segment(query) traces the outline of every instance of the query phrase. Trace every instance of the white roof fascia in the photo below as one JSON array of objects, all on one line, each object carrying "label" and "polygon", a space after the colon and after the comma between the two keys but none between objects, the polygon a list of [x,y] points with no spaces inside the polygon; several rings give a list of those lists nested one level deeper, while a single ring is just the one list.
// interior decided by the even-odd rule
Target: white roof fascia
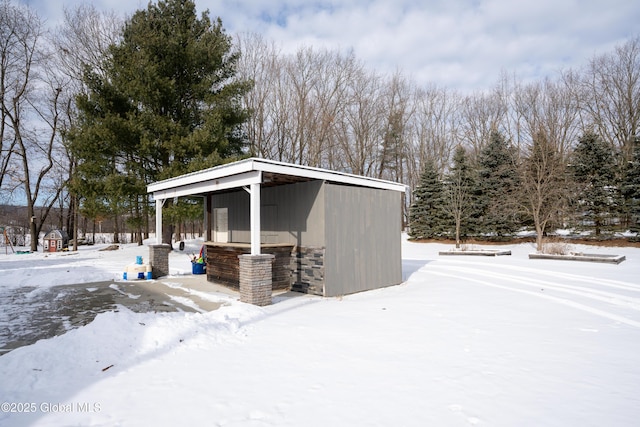
[{"label": "white roof fascia", "polygon": [[[234,175],[242,175],[240,181],[245,178],[247,173],[265,172],[328,181],[345,184],[396,191],[406,192],[408,187],[404,184],[346,173],[258,158],[251,158],[231,163],[149,184],[147,188],[149,193],[154,193],[154,199],[163,199],[185,195],[189,195],[244,186],[256,182],[238,183],[234,184]],[[225,183],[224,187],[212,185],[212,182],[218,181],[222,182],[224,178]]]},{"label": "white roof fascia", "polygon": [[179,187],[195,183],[214,180],[233,175],[244,173],[252,170],[250,166],[243,162],[238,162],[220,166],[204,170],[183,175],[152,183],[147,186],[147,189],[149,193],[167,189]]},{"label": "white roof fascia", "polygon": [[[168,188],[153,191],[153,196],[154,200],[158,200],[191,195],[202,194],[229,189],[247,186],[253,184],[258,184],[262,182],[262,173],[259,171],[251,171],[247,172],[213,179],[209,179],[205,181],[201,180],[194,182],[185,182],[181,184],[171,182],[175,184]],[[150,193],[153,184],[148,187]]]}]

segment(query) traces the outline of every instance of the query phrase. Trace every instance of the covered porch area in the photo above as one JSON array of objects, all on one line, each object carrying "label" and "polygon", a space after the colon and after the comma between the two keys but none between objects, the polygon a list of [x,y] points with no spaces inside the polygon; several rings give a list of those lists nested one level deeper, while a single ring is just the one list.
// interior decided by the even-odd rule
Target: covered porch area
[{"label": "covered porch area", "polygon": [[[205,245],[207,258],[206,275],[208,281],[226,286],[239,292],[241,301],[262,306],[271,304],[275,258],[274,248],[278,248],[280,253],[287,249],[284,245],[263,244],[261,240],[261,191],[263,187],[281,184],[291,180],[281,178],[275,173],[256,168],[252,159],[229,164],[155,183],[148,186],[148,192],[152,193],[155,204],[156,243],[150,246],[150,259],[153,266],[154,278],[168,271],[168,253],[172,250],[171,246],[162,242],[163,218],[163,207],[168,199],[187,196],[204,198]],[[231,242],[228,226],[228,208],[213,208],[213,200],[217,195],[239,190],[246,192],[249,197],[249,210],[245,213],[249,219],[249,242]],[[281,277],[289,273],[288,259],[292,248],[289,244],[286,269],[281,266],[276,271],[276,288],[284,289],[284,282],[288,286],[290,282]]]},{"label": "covered porch area", "polygon": [[163,208],[167,200],[187,196],[203,197],[204,203],[205,244],[207,255],[207,280],[240,290],[241,301],[262,305],[270,304],[273,289],[292,290],[324,296],[337,296],[401,283],[400,231],[402,226],[402,196],[407,188],[402,184],[340,172],[255,158],[244,160],[157,182],[147,186],[156,204],[156,244],[149,247],[154,278],[169,270],[164,261],[172,247],[162,244]]}]

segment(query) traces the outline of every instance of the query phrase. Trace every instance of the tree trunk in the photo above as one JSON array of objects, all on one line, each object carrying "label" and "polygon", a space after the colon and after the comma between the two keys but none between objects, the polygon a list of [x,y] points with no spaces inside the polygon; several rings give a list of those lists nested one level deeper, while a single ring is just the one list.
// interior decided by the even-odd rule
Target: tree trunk
[{"label": "tree trunk", "polygon": [[119,244],[120,242],[119,235],[120,231],[119,222],[119,215],[115,213],[114,218],[114,228],[113,243],[115,244]]},{"label": "tree trunk", "polygon": [[162,237],[162,243],[169,244],[173,249],[172,242],[172,238],[174,229],[174,225],[171,223],[165,223],[163,224]]},{"label": "tree trunk", "polygon": [[79,227],[78,200],[77,196],[73,195],[72,198],[73,213],[72,215],[73,227],[72,225],[74,240],[73,251],[78,251],[78,240],[79,238],[78,233]]},{"label": "tree trunk", "polygon": [[543,246],[544,228],[540,222],[539,218],[538,216],[534,216],[534,221],[536,232],[536,251],[540,253],[544,252],[543,251]]},{"label": "tree trunk", "polygon": [[34,212],[33,206],[30,202],[28,208],[28,213],[30,220],[30,227],[29,225],[31,242],[30,243],[30,252],[37,252],[38,248],[38,239],[36,223],[36,218]]}]

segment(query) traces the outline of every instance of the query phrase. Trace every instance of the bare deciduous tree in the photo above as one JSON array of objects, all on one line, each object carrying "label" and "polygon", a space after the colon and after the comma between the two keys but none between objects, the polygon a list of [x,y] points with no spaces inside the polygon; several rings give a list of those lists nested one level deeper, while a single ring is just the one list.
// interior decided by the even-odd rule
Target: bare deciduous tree
[{"label": "bare deciduous tree", "polygon": [[459,110],[460,96],[456,93],[443,88],[432,86],[425,89],[417,89],[415,96],[415,114],[410,123],[411,129],[410,143],[407,148],[409,150],[408,169],[405,182],[414,188],[417,184],[425,165],[429,162],[433,163],[439,175],[442,176],[451,161],[451,154],[455,146],[460,142],[457,138],[460,124]]},{"label": "bare deciduous tree", "polygon": [[418,88],[400,72],[387,76],[368,70],[351,55],[301,48],[295,55],[281,56],[275,48],[261,41],[258,48],[242,49],[253,64],[256,87],[246,103],[256,112],[250,132],[260,155],[285,161],[328,167],[374,177],[401,181],[415,188],[426,161],[433,161],[441,175],[451,166],[453,147],[462,144],[467,148],[470,162],[474,163],[496,129],[504,134],[517,149],[517,157],[531,159],[532,148],[543,135],[544,144],[567,163],[579,135],[595,123],[604,123],[600,131],[609,135],[611,141],[628,141],[637,129],[638,102],[638,38],[611,54],[596,58],[582,74],[570,70],[552,78],[524,84],[504,71],[494,88],[463,96],[453,91],[432,86]]},{"label": "bare deciduous tree", "polygon": [[54,45],[59,54],[60,72],[69,77],[78,86],[82,86],[83,75],[89,66],[94,73],[104,74],[105,59],[110,56],[109,47],[119,41],[122,27],[124,23],[123,19],[114,12],[100,12],[91,4],[80,4],[75,9],[64,9],[64,24],[57,29]]},{"label": "bare deciduous tree", "polygon": [[[64,79],[66,90],[61,94],[59,103],[61,111],[58,127],[62,136],[73,124],[76,117],[75,103],[74,98],[79,93],[85,92],[85,87],[83,81],[83,74],[89,69],[96,73],[102,74],[105,61],[109,56],[109,46],[116,43],[119,39],[123,21],[115,12],[98,12],[94,5],[82,4],[73,9],[64,9],[64,23],[56,30],[52,43],[54,51],[49,60],[58,74],[60,79]],[[66,144],[64,144],[59,156],[62,162],[59,168],[60,181],[63,186],[60,206],[62,211],[67,206],[66,228],[73,232],[73,249],[77,251],[78,235],[78,210],[80,203],[80,196],[71,192],[69,184],[73,177],[76,161]]]},{"label": "bare deciduous tree", "polygon": [[382,93],[382,85],[381,78],[374,73],[366,71],[361,65],[354,73],[352,78],[347,82],[347,88],[345,104],[341,115],[337,117],[336,136],[338,144],[334,157],[343,158],[342,163],[336,163],[335,165],[355,174],[371,176],[372,171],[375,166],[379,131],[383,127],[384,115],[381,103]]},{"label": "bare deciduous tree", "polygon": [[478,93],[465,97],[460,106],[461,112],[460,138],[471,150],[470,155],[474,161],[488,142],[492,131],[500,129],[506,114],[506,107],[501,96],[496,92],[487,93]]},{"label": "bare deciduous tree", "polygon": [[445,183],[445,204],[444,209],[454,219],[454,230],[455,234],[456,248],[461,248],[461,236],[463,228],[470,228],[464,227],[463,223],[469,221],[474,208],[474,175],[469,163],[468,157],[465,149],[462,145],[458,145],[453,156],[453,165],[450,171],[446,174]]},{"label": "bare deciduous tree", "polygon": [[522,119],[524,124],[521,128],[522,136],[525,141],[532,141],[537,133],[543,131],[548,143],[554,145],[558,154],[566,161],[571,153],[572,146],[576,141],[579,130],[578,111],[574,94],[573,88],[568,85],[566,81],[554,82],[549,79],[544,79],[543,81],[515,87],[513,108]]},{"label": "bare deciduous tree", "polygon": [[7,184],[5,180],[11,170],[11,159],[16,143],[15,133],[11,125],[11,118],[13,114],[13,106],[12,101],[16,94],[20,92],[20,88],[17,82],[23,72],[21,64],[15,57],[21,54],[21,40],[26,35],[14,34],[18,22],[21,18],[21,14],[7,0],[3,0],[0,4],[0,100],[1,104],[0,113],[0,196],[8,196]]},{"label": "bare deciduous tree", "polygon": [[385,125],[380,136],[380,143],[376,176],[380,178],[400,181],[404,179],[405,164],[407,156],[408,136],[408,128],[407,124],[411,121],[415,111],[413,97],[415,90],[412,82],[399,72],[396,72],[388,82],[383,100],[384,110],[387,116]]},{"label": "bare deciduous tree", "polygon": [[557,149],[557,145],[550,141],[544,130],[540,130],[534,137],[533,141],[527,148],[520,170],[521,183],[520,188],[521,206],[524,212],[533,220],[536,233],[536,247],[538,251],[543,251],[543,238],[550,222],[561,213],[568,196],[568,186],[565,173],[566,165]]},{"label": "bare deciduous tree", "polygon": [[583,74],[581,96],[583,101],[580,105],[598,132],[599,136],[621,152],[623,156],[623,164],[631,158],[634,138],[640,134],[640,36],[636,36],[621,46],[616,47],[613,53],[605,54],[595,57],[590,61]]},{"label": "bare deciduous tree", "polygon": [[265,41],[261,36],[254,33],[246,33],[236,37],[237,46],[242,54],[238,64],[238,74],[242,79],[253,82],[253,88],[243,98],[245,104],[251,113],[245,125],[246,132],[249,140],[250,152],[254,155],[262,157],[271,158],[276,155],[275,144],[277,132],[277,102],[273,102],[279,78],[278,72],[280,68],[279,51],[273,43]]},{"label": "bare deciduous tree", "polygon": [[[59,113],[57,107],[62,89],[45,65],[47,58],[45,32],[42,22],[36,14],[27,7],[16,6],[4,1],[0,10],[3,16],[3,45],[12,47],[5,51],[6,55],[3,59],[2,80],[2,109],[7,125],[11,127],[14,147],[13,154],[14,167],[10,171],[11,178],[25,199],[30,223],[31,250],[36,251],[42,226],[59,196],[61,190],[52,177],[55,160],[55,148],[58,143],[57,132]],[[35,214],[36,205],[42,206],[39,219]]]}]

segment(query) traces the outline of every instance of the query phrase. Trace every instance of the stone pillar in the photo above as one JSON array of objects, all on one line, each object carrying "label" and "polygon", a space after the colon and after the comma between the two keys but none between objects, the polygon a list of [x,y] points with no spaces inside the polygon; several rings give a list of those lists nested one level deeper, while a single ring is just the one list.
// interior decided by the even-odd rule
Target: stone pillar
[{"label": "stone pillar", "polygon": [[167,276],[169,273],[169,254],[173,248],[168,244],[158,244],[154,245],[149,245],[149,258],[152,268],[152,278],[156,279],[163,276]]},{"label": "stone pillar", "polygon": [[271,254],[251,255],[244,254],[238,256],[239,262],[239,277],[240,301],[260,306],[270,305],[272,302],[272,264],[275,257]]}]

